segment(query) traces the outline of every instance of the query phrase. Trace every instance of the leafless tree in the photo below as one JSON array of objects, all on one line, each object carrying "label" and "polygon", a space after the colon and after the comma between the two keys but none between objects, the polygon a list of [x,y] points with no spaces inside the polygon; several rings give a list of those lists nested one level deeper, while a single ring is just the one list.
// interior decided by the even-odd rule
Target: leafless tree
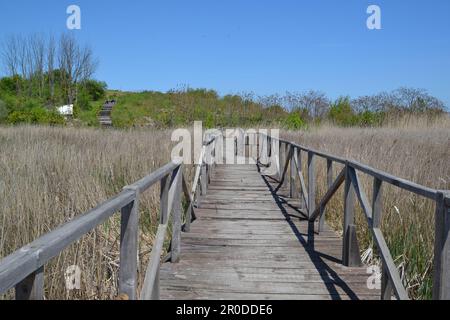
[{"label": "leafless tree", "polygon": [[48,82],[50,98],[53,101],[55,93],[55,77],[54,73],[55,63],[56,49],[56,45],[55,40],[53,36],[50,36],[48,41],[47,48],[47,52],[46,63],[48,78]]},{"label": "leafless tree", "polygon": [[[5,39],[1,48],[1,56],[3,63],[4,69],[7,74],[13,77],[17,76],[19,71],[19,42],[17,36],[10,36]],[[19,95],[21,89],[19,80],[17,77],[16,87]]]},{"label": "leafless tree", "polygon": [[325,117],[328,111],[330,105],[330,101],[323,92],[311,90],[306,92],[300,93],[287,93],[284,99],[290,110],[303,110],[307,112],[310,118],[314,120],[321,119]]},{"label": "leafless tree", "polygon": [[42,35],[37,35],[37,34],[30,37],[29,44],[31,63],[32,68],[31,72],[31,76],[30,80],[32,84],[36,83],[37,85],[39,97],[43,96],[45,76],[45,65],[46,47],[47,45],[45,40]]},{"label": "leafless tree", "polygon": [[67,101],[69,104],[73,103],[77,94],[77,85],[81,82],[90,78],[94,73],[98,64],[96,60],[94,59],[92,49],[89,47],[80,47],[75,38],[68,34],[64,34],[60,37],[59,48],[59,54],[58,56],[59,68],[62,74],[63,88],[64,86],[67,96]]}]

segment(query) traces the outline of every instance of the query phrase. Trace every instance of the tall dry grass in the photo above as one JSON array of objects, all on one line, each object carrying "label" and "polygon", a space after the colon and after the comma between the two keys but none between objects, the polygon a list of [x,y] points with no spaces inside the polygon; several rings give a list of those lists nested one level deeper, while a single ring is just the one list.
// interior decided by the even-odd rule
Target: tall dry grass
[{"label": "tall dry grass", "polygon": [[[281,134],[287,139],[315,149],[358,161],[389,173],[431,188],[446,190],[450,189],[450,120],[445,117],[433,122],[420,118],[399,119],[383,128],[362,129],[358,128],[338,128],[330,126],[315,127],[305,132],[285,132]],[[384,191],[382,230],[410,295],[415,298],[430,298],[432,285],[432,268],[434,233],[434,218],[435,206],[434,202],[384,183],[383,190]],[[379,263],[374,243],[367,227],[367,223],[358,204],[356,220],[361,249],[366,263]],[[327,222],[341,234],[343,221],[343,193],[342,188],[328,205],[327,214]],[[326,193],[326,161],[319,159],[317,163],[317,200]],[[364,174],[360,173],[366,193],[371,200],[372,194],[372,179]],[[342,166],[336,165],[334,177]],[[302,163],[306,164],[306,154]]]},{"label": "tall dry grass", "polygon": [[[36,127],[25,126],[0,128],[0,258],[9,254],[43,234],[87,211],[121,190],[124,186],[133,182],[166,163],[170,157],[170,131],[142,130],[127,131]],[[390,173],[433,188],[450,189],[450,169],[448,164],[450,145],[450,121],[444,119],[438,123],[416,120],[376,129],[343,129],[326,126],[311,129],[305,132],[285,132],[284,136],[289,139],[314,148],[357,160]],[[84,237],[46,265],[45,294],[46,299],[110,299],[116,297],[119,250],[119,216],[117,215]],[[418,298],[430,298],[434,231],[434,203],[385,185],[383,230],[394,258],[402,271],[404,281],[411,295]],[[143,273],[156,229],[159,206],[159,190],[157,185],[143,195],[141,210],[140,255],[140,278]],[[342,229],[343,196],[339,193],[329,205],[327,213],[328,222],[338,231]],[[69,265],[78,265],[82,270],[82,288],[78,291],[65,291],[64,272]],[[367,252],[374,247],[360,210],[357,215],[358,233],[362,249]],[[326,192],[325,163],[322,159],[317,165],[318,187],[318,198]],[[367,176],[362,176],[369,198],[371,195],[371,181]],[[377,263],[376,253],[366,259],[368,263]]]},{"label": "tall dry grass", "polygon": [[[167,163],[170,158],[170,133],[165,131],[125,131],[35,127],[26,126],[18,127],[0,128],[0,257],[4,257],[47,232],[96,206],[113,195],[121,191],[124,186],[132,183]],[[46,266],[45,277],[45,299],[110,299],[117,295],[117,275],[119,252],[120,217],[117,215],[64,251],[60,256],[54,259]],[[148,257],[157,225],[157,216],[159,209],[159,189],[157,185],[143,195],[141,212],[140,257],[143,261]],[[82,271],[82,287],[80,291],[65,292],[64,273],[67,267],[72,265],[78,265]]]}]

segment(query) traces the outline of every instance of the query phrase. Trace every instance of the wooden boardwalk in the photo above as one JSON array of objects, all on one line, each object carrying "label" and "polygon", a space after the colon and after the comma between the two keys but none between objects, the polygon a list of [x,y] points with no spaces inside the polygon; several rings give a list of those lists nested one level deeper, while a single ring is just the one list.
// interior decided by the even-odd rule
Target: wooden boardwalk
[{"label": "wooden boardwalk", "polygon": [[[14,288],[16,300],[41,300],[45,298],[45,265],[69,246],[120,212],[120,253],[118,277],[118,294],[131,300],[186,299],[248,300],[327,299],[358,299],[409,300],[409,295],[383,234],[381,224],[383,213],[383,185],[391,185],[435,202],[435,216],[433,274],[433,300],[450,300],[450,191],[432,189],[378,170],[357,162],[321,152],[262,133],[258,134],[258,143],[251,143],[250,134],[246,142],[242,128],[234,139],[236,159],[248,158],[257,159],[263,171],[275,175],[270,177],[260,173],[258,165],[217,165],[215,160],[223,156],[223,130],[205,137],[190,190],[184,175],[184,164],[179,160],[169,162],[96,207],[26,245],[0,261],[0,295]],[[158,183],[160,192],[159,223],[143,282],[138,286],[138,265],[140,196]],[[362,210],[376,251],[380,259],[380,289],[368,289],[368,280],[374,280],[375,274],[367,274],[367,267],[361,267],[360,250],[356,234],[355,209],[357,203]],[[342,185],[343,189],[343,238],[339,236],[325,225],[326,206]],[[328,190],[320,200],[316,195],[317,177],[316,163],[318,159],[326,160],[326,182]],[[362,184],[361,175],[374,181],[370,195]],[[165,255],[164,244],[170,239],[169,255]]]},{"label": "wooden boardwalk", "polygon": [[274,189],[279,185],[276,181],[261,175],[256,165],[222,165],[215,168],[208,190],[208,195],[202,197],[200,207],[194,211],[198,219],[191,225],[191,233],[183,233],[181,237],[181,258],[179,263],[165,263],[161,266],[160,277],[161,299],[251,299],[380,299],[380,290],[368,290],[366,267],[358,268],[346,268],[341,263],[342,249],[342,239],[326,226],[324,231],[314,237],[313,243],[308,243],[308,233],[313,232],[312,226],[308,223],[299,207],[299,201],[292,200],[287,197],[287,190],[281,189],[275,194]]}]

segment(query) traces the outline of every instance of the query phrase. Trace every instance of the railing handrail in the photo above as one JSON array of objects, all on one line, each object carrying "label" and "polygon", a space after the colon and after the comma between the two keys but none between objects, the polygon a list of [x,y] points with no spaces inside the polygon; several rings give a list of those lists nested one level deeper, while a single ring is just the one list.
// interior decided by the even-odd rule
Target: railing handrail
[{"label": "railing handrail", "polygon": [[145,191],[166,176],[170,175],[173,171],[180,167],[181,163],[174,162],[170,162],[132,185],[125,187],[123,191],[82,215],[64,224],[11,254],[0,261],[0,293],[3,293],[17,285],[31,274],[41,268],[50,260],[62,252],[63,250],[94,229],[117,212],[131,203],[136,199],[136,194]]},{"label": "railing handrail", "polygon": [[[259,148],[269,146],[271,155],[269,159],[275,156],[280,184],[280,188],[284,184],[286,175],[290,164],[290,194],[292,198],[294,193],[293,182],[297,176],[300,180],[301,197],[311,223],[320,218],[319,233],[323,227],[325,214],[325,207],[341,185],[345,182],[344,207],[343,263],[348,266],[352,266],[361,264],[354,223],[354,215],[353,202],[356,195],[364,213],[383,262],[382,279],[382,299],[390,299],[392,291],[398,299],[408,299],[407,291],[404,287],[390,252],[380,228],[382,209],[381,193],[382,181],[432,200],[436,202],[436,225],[433,291],[433,298],[438,299],[450,299],[450,191],[433,189],[390,174],[355,161],[322,152],[285,140],[270,136],[264,133],[259,133]],[[328,189],[316,210],[315,179],[315,156],[327,159],[327,179]],[[357,170],[371,176],[374,180],[373,201],[371,207],[359,180]],[[307,168],[308,172],[308,189],[304,181],[301,160],[301,152],[306,152],[308,156]],[[345,167],[333,181],[333,161],[341,164]],[[273,141],[278,144],[280,152],[274,155],[272,148]],[[281,162],[278,157],[283,158]]]},{"label": "railing handrail", "polygon": [[374,177],[376,177],[390,184],[436,201],[439,192],[447,192],[450,190],[443,190],[435,189],[425,186],[416,183],[406,179],[398,177],[386,172],[361,163],[353,159],[349,159],[337,156],[329,153],[318,151],[312,148],[309,148],[299,144],[282,139],[269,136],[263,133],[260,134],[285,144],[292,145],[293,147],[303,151],[312,153],[313,155],[345,165],[347,164],[356,169]]},{"label": "railing handrail", "polygon": [[[191,193],[189,194],[187,189],[187,185],[180,185],[185,182],[178,179],[183,179],[183,175],[177,175],[176,182],[178,185],[179,194],[181,194],[181,189],[183,189],[189,202],[186,215],[186,220],[183,231],[189,232],[191,221],[195,218],[194,209],[195,201],[198,207],[199,198],[197,192],[199,184],[203,195],[206,191],[207,180],[209,176],[211,164],[207,162],[206,156],[215,153],[215,145],[218,135],[213,136],[212,139],[209,135],[204,138],[203,145],[200,154],[198,164],[194,167],[196,168]],[[155,239],[155,243],[152,249],[149,263],[147,268],[143,286],[141,290],[140,297],[141,300],[155,300],[159,299],[159,275],[160,257],[162,253],[164,241],[166,237],[168,224],[168,217],[162,220],[158,227],[157,233]],[[179,253],[177,252],[175,258],[173,252],[171,252],[171,262],[178,262],[179,258]],[[172,246],[174,241],[179,241],[180,238],[176,237],[172,239]],[[162,208],[163,213],[168,208]],[[171,208],[166,214],[170,215]],[[178,242],[175,246],[179,246]],[[176,203],[180,203],[178,200]]]}]

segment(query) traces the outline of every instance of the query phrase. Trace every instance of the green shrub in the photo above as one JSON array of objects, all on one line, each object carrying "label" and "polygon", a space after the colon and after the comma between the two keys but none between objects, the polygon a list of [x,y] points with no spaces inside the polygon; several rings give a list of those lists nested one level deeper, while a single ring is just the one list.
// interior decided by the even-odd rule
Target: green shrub
[{"label": "green shrub", "polygon": [[331,121],[340,126],[350,126],[355,125],[357,121],[357,117],[351,105],[349,97],[340,97],[331,105],[328,116]]},{"label": "green shrub", "polygon": [[295,112],[291,112],[293,113],[290,113],[286,119],[285,118],[284,125],[285,127],[290,130],[298,130],[304,128],[306,125],[304,121],[301,117],[299,113]]},{"label": "green shrub", "polygon": [[382,124],[383,119],[383,115],[381,112],[365,111],[357,115],[357,124],[360,126],[370,126],[368,127],[378,126]]},{"label": "green shrub", "polygon": [[36,124],[61,125],[65,124],[65,119],[55,111],[49,111],[44,108],[40,107],[36,107],[29,110],[14,111],[10,113],[6,120],[10,124],[16,125],[21,123]]},{"label": "green shrub", "polygon": [[83,93],[87,95],[89,100],[97,101],[102,98],[104,98],[106,94],[107,84],[104,82],[102,82],[94,80],[87,80],[81,84],[81,88],[80,88]]},{"label": "green shrub", "polygon": [[90,100],[88,93],[84,90],[82,90],[78,93],[77,97],[76,102],[74,105],[74,107],[80,109],[78,110],[86,111],[91,109]]},{"label": "green shrub", "polygon": [[0,101],[0,123],[4,122],[7,118],[9,113],[9,111],[7,107],[5,102],[1,100]]}]

